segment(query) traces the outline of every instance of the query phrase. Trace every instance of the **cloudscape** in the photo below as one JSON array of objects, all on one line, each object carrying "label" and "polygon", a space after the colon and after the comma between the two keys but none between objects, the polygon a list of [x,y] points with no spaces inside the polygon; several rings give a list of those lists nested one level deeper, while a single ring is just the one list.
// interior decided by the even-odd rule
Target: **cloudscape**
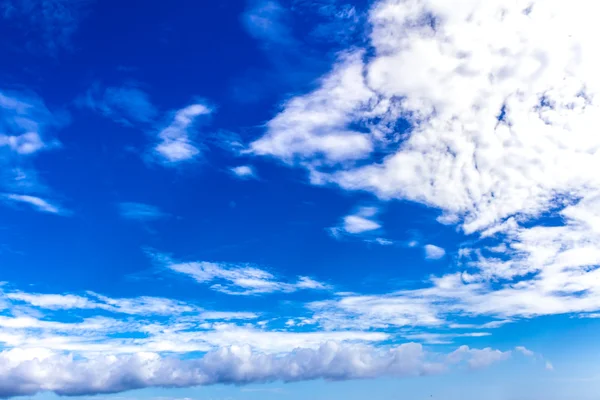
[{"label": "cloudscape", "polygon": [[190,1],[4,0],[0,6],[0,398],[55,399],[60,396],[114,400],[332,400],[421,400],[596,400],[600,388],[600,221],[600,67],[598,6],[590,0],[256,0]]}]

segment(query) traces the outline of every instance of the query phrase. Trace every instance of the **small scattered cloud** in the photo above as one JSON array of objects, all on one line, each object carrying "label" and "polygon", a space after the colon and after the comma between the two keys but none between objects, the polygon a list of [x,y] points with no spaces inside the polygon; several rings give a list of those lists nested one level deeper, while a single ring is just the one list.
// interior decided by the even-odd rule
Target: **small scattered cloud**
[{"label": "small scattered cloud", "polygon": [[236,176],[241,179],[257,179],[257,176],[255,171],[253,167],[249,165],[243,165],[239,166],[230,168],[230,171]]},{"label": "small scattered cloud", "polygon": [[196,121],[199,117],[208,115],[213,111],[204,104],[196,103],[187,106],[175,112],[169,125],[159,131],[158,136],[158,143],[154,146],[153,151],[156,158],[164,165],[171,166],[179,163],[193,160],[200,155],[201,151],[198,144],[194,140],[195,133],[194,128]]},{"label": "small scattered cloud", "polygon": [[[374,219],[379,210],[375,207],[361,207],[353,214],[345,216],[339,226],[329,228],[330,233],[336,238],[339,238],[344,235],[358,235],[380,229],[381,227],[380,223]],[[377,244],[386,244],[385,239],[380,239]]]},{"label": "small scattered cloud", "polygon": [[172,261],[168,256],[154,253],[150,255],[155,261],[170,270],[190,277],[199,283],[210,284],[210,289],[223,293],[234,295],[254,295],[281,292],[294,292],[300,290],[329,290],[330,286],[306,276],[299,276],[295,282],[287,282],[280,280],[271,273],[252,265],[240,265],[224,263],[204,262],[188,262],[180,263]]},{"label": "small scattered cloud", "polygon": [[165,218],[169,216],[169,215],[161,211],[158,207],[147,204],[134,202],[123,202],[118,204],[119,211],[121,216],[126,219],[142,221],[153,221]]},{"label": "small scattered cloud", "polygon": [[438,260],[444,257],[446,253],[446,251],[442,248],[432,244],[427,244],[423,247],[425,254],[425,258],[428,260]]},{"label": "small scattered cloud", "polygon": [[550,361],[546,361],[545,364],[545,369],[549,371],[554,371],[554,367],[552,363]]},{"label": "small scattered cloud", "polygon": [[13,194],[4,194],[3,197],[8,202],[25,204],[40,212],[60,215],[64,215],[68,212],[56,205],[46,200],[39,197],[29,195]]}]

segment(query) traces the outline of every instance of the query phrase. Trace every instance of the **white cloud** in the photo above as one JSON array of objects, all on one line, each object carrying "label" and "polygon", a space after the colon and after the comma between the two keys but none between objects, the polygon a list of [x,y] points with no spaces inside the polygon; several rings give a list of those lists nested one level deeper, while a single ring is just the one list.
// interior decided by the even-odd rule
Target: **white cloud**
[{"label": "white cloud", "polygon": [[143,352],[123,356],[102,355],[80,358],[36,348],[6,350],[0,353],[0,396],[7,397],[22,395],[31,395],[43,391],[50,391],[60,395],[83,395],[116,392],[147,387],[167,386],[172,387],[185,387],[223,383],[241,384],[280,381],[286,382],[318,379],[337,380],[360,379],[382,377],[406,377],[436,374],[444,371],[451,364],[464,360],[473,368],[483,367],[506,358],[500,351],[489,349],[482,350],[462,348],[451,354],[447,363],[432,361],[440,355],[426,353],[420,345],[411,343],[380,350],[366,345],[344,345],[328,342],[314,349],[299,349],[280,355],[271,355],[253,351],[249,346],[236,346],[226,347],[210,352],[198,359],[179,360],[172,358],[164,358],[155,353]]},{"label": "white cloud", "polygon": [[446,253],[444,249],[440,247],[430,244],[428,244],[424,246],[425,256],[425,258],[429,260],[436,260],[440,259],[444,257]]},{"label": "white cloud", "polygon": [[[343,235],[356,235],[371,231],[377,230],[381,228],[381,224],[373,219],[379,211],[376,207],[361,207],[353,214],[345,216],[339,226],[329,228],[330,233],[336,238],[340,238]],[[379,244],[386,244],[384,239],[375,239],[375,242]]]},{"label": "white cloud", "polygon": [[22,203],[27,204],[32,207],[36,210],[41,212],[55,214],[65,214],[66,211],[42,198],[37,197],[29,195],[11,194],[3,195],[4,199],[11,202]]},{"label": "white cloud", "polygon": [[535,355],[536,354],[532,351],[523,346],[518,346],[514,348],[516,349],[515,350],[526,356],[531,357]]},{"label": "white cloud", "polygon": [[460,362],[466,359],[469,367],[473,369],[478,369],[490,366],[491,364],[508,359],[511,355],[510,351],[503,352],[499,350],[489,348],[479,349],[472,349],[467,346],[461,346],[461,347],[448,355],[448,361],[452,363]]},{"label": "white cloud", "polygon": [[403,335],[403,337],[409,340],[414,341],[420,341],[429,344],[448,344],[452,343],[454,338],[474,338],[481,337],[490,336],[491,334],[487,332],[471,332],[469,333],[425,333],[411,334]]},{"label": "white cloud", "polygon": [[246,165],[240,165],[242,166],[233,167],[230,169],[233,174],[242,179],[256,178],[256,174],[254,169],[252,166]]},{"label": "white cloud", "polygon": [[199,316],[203,319],[208,320],[248,320],[255,319],[259,317],[259,315],[254,313],[248,312],[222,312],[215,311],[211,312],[204,312]]},{"label": "white cloud", "polygon": [[36,172],[32,165],[32,161],[39,152],[46,151],[60,147],[60,142],[50,135],[53,130],[62,126],[68,122],[68,118],[60,113],[52,113],[46,106],[41,98],[29,92],[12,92],[0,90],[0,187],[9,192],[17,192],[28,195],[48,191],[38,180]]},{"label": "white cloud", "polygon": [[158,207],[142,203],[130,202],[123,202],[118,204],[120,214],[123,218],[127,219],[143,221],[151,221],[161,219],[167,217],[168,215],[162,212]]},{"label": "white cloud", "polygon": [[553,371],[554,369],[554,368],[551,362],[547,361],[546,361],[545,365],[545,369],[549,371]]},{"label": "white cloud", "polygon": [[211,109],[204,105],[198,103],[187,106],[175,112],[172,120],[170,124],[158,133],[159,142],[155,145],[154,150],[155,155],[166,165],[173,165],[181,162],[193,160],[200,154],[200,150],[193,139],[194,135],[193,127],[198,117],[207,115],[211,113]]},{"label": "white cloud", "polygon": [[91,292],[86,293],[89,296],[82,296],[70,294],[52,294],[30,293],[17,291],[13,292],[0,292],[0,298],[4,297],[13,301],[26,303],[32,306],[52,310],[89,309],[100,309],[116,313],[120,313],[136,315],[170,315],[199,311],[198,307],[181,302],[165,298],[143,296],[135,298],[112,298]]},{"label": "white cloud", "polygon": [[[494,249],[506,249],[495,255],[477,248],[461,260],[462,273],[434,278],[426,288],[367,298],[394,308],[416,303],[421,313],[438,319],[457,312],[503,318],[530,317],[549,314],[594,312],[600,309],[600,251],[600,174],[600,137],[594,131],[600,124],[600,62],[596,41],[600,28],[593,18],[595,6],[586,0],[567,2],[556,0],[533,1],[467,0],[456,4],[438,0],[378,0],[369,12],[371,57],[358,48],[343,54],[314,91],[287,100],[280,113],[267,123],[265,134],[249,145],[252,153],[274,157],[308,170],[312,184],[334,183],[345,189],[372,192],[383,200],[399,199],[422,203],[440,210],[440,223],[457,225],[460,231],[494,241]],[[413,321],[414,314],[401,319],[378,310],[371,314],[365,309],[358,314],[381,324]],[[346,324],[348,298],[344,298],[328,311],[326,321]],[[397,130],[398,122],[410,125],[407,131]],[[561,223],[546,224],[550,218]]]},{"label": "white cloud", "polygon": [[211,285],[211,289],[224,293],[235,295],[250,295],[263,294],[277,292],[292,292],[303,289],[324,290],[330,287],[327,285],[316,281],[308,277],[298,277],[297,282],[291,283],[280,281],[272,274],[256,267],[248,265],[234,265],[221,263],[201,262],[177,263],[171,262],[167,262],[166,267],[173,271],[190,276],[199,283],[207,283],[218,282]]}]

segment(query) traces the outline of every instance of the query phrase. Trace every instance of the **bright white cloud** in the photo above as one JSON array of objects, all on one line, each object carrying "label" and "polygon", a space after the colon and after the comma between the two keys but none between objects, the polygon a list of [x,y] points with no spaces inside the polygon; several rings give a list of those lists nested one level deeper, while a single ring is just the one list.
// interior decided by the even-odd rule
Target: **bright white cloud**
[{"label": "bright white cloud", "polygon": [[211,113],[211,109],[204,105],[198,103],[189,105],[175,112],[171,123],[158,133],[158,142],[154,148],[155,155],[166,165],[173,165],[181,162],[193,160],[200,154],[200,150],[198,146],[194,141],[194,124],[199,117],[207,115]]},{"label": "bright white cloud", "polygon": [[446,252],[443,248],[430,244],[428,244],[424,246],[425,256],[425,258],[429,260],[436,260],[440,259],[444,257]]},{"label": "bright white cloud", "polygon": [[118,204],[120,214],[123,218],[128,219],[142,221],[151,221],[161,219],[167,217],[168,215],[162,212],[158,207],[142,203],[130,202],[124,202]]},{"label": "bright white cloud", "polygon": [[[417,313],[390,315],[384,310],[416,305],[418,312],[435,320],[456,312],[506,318],[575,312],[593,312],[600,309],[600,269],[600,207],[600,137],[595,131],[600,124],[600,61],[596,40],[600,27],[593,19],[595,6],[586,0],[500,1],[466,0],[456,4],[440,0],[380,0],[369,10],[371,55],[367,58],[360,49],[344,53],[314,91],[288,100],[280,113],[267,123],[265,134],[249,146],[255,154],[275,157],[308,170],[312,184],[334,183],[345,189],[369,191],[384,199],[412,200],[439,209],[441,224],[456,224],[461,231],[497,242],[488,249],[474,249],[459,261],[464,273],[433,278],[431,287],[366,298],[380,306],[375,311],[348,309],[351,298],[344,298],[322,313],[323,320],[339,325],[356,312],[365,322],[400,324],[414,319]],[[556,227],[544,223],[549,216],[563,222]],[[398,122],[408,124],[408,131],[397,130]]]},{"label": "bright white cloud", "polygon": [[34,196],[29,195],[11,194],[3,194],[4,199],[11,202],[27,204],[32,207],[36,210],[41,212],[55,214],[65,214],[66,211],[44,199]]},{"label": "bright white cloud", "polygon": [[143,352],[122,356],[102,355],[80,358],[36,348],[7,350],[0,353],[0,396],[32,395],[42,391],[50,391],[60,395],[81,395],[116,392],[139,388],[164,386],[175,387],[184,387],[222,383],[235,383],[239,384],[280,381],[284,382],[319,379],[336,380],[359,379],[382,377],[405,377],[435,374],[442,372],[452,364],[463,360],[473,368],[480,368],[508,357],[498,350],[461,348],[448,356],[446,362],[432,361],[440,355],[427,353],[419,344],[409,343],[387,349],[378,349],[363,345],[343,345],[327,342],[314,349],[297,349],[282,355],[271,355],[253,351],[249,346],[237,346],[225,347],[208,353],[200,359],[182,360],[162,357],[155,353]]},{"label": "bright white cloud", "polygon": [[248,165],[242,165],[240,166],[234,167],[230,169],[233,174],[242,179],[256,178],[256,174],[253,167]]}]

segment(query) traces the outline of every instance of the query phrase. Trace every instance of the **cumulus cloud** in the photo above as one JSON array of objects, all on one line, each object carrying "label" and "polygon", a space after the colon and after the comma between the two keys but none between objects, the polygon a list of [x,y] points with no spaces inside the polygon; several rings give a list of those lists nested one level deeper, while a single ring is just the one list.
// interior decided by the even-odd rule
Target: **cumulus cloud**
[{"label": "cumulus cloud", "polygon": [[139,353],[121,356],[98,355],[93,357],[80,358],[36,348],[6,350],[0,353],[0,396],[32,395],[39,392],[48,391],[61,395],[80,395],[118,392],[133,389],[162,386],[175,387],[184,387],[222,383],[229,384],[241,384],[280,381],[286,382],[318,379],[337,380],[360,379],[382,377],[406,377],[436,374],[444,371],[451,364],[464,361],[473,368],[480,368],[508,358],[499,350],[461,348],[448,356],[446,362],[434,361],[436,354],[428,354],[419,344],[411,343],[385,349],[378,349],[364,345],[343,345],[327,342],[314,349],[298,348],[281,356],[253,351],[249,346],[231,346],[209,352],[201,358],[184,360],[162,357],[154,353]]},{"label": "cumulus cloud", "polygon": [[130,202],[123,202],[118,205],[120,214],[123,218],[128,219],[142,221],[152,221],[164,218],[168,216],[168,215],[162,212],[158,207],[147,204],[142,203]]},{"label": "cumulus cloud", "polygon": [[159,131],[158,135],[158,142],[154,147],[153,151],[158,160],[165,165],[174,165],[179,163],[193,160],[200,155],[199,145],[194,142],[194,126],[198,118],[207,115],[211,113],[211,109],[204,104],[196,103],[187,106],[175,112],[169,125]]},{"label": "cumulus cloud", "polygon": [[[338,184],[342,189],[368,191],[385,200],[412,200],[440,210],[440,223],[457,225],[459,231],[495,242],[494,246],[473,249],[459,259],[462,273],[432,278],[431,287],[366,298],[403,310],[410,304],[433,321],[456,312],[508,318],[575,312],[592,312],[600,309],[600,286],[596,285],[600,262],[600,216],[598,212],[600,192],[600,140],[594,128],[599,125],[600,63],[594,38],[599,34],[592,4],[584,0],[565,3],[559,0],[514,2],[470,0],[451,5],[441,0],[380,0],[369,11],[369,56],[361,49],[346,50],[314,91],[289,99],[278,114],[266,124],[266,133],[249,145],[254,154],[274,157],[307,170],[312,184]],[[326,321],[342,323],[339,316],[348,310],[350,299],[345,297],[326,313]],[[376,322],[399,323],[406,320],[378,310],[371,315]]]},{"label": "cumulus cloud", "polygon": [[429,260],[436,260],[440,259],[444,257],[446,253],[444,249],[435,245],[429,244],[428,244],[424,246],[425,256],[425,258]]}]

